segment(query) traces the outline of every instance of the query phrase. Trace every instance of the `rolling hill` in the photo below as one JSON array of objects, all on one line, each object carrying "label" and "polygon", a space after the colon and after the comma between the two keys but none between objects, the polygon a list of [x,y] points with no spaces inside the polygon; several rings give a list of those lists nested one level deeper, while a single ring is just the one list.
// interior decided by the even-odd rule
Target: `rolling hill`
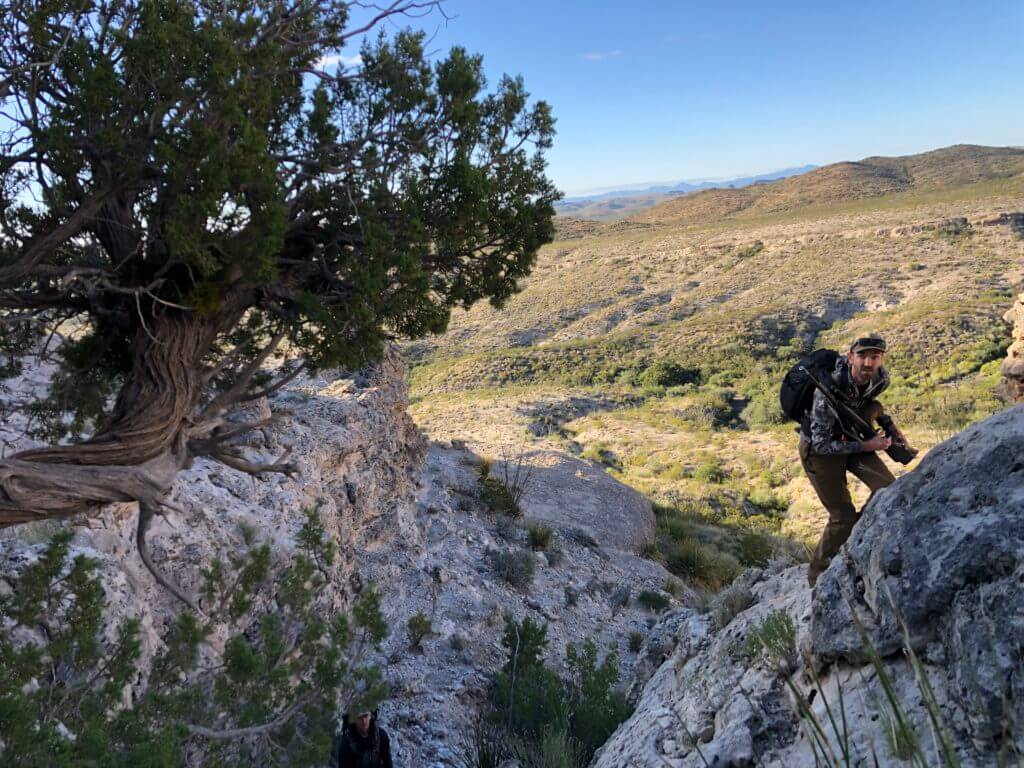
[{"label": "rolling hill", "polygon": [[803,351],[819,346],[842,348],[854,335],[877,329],[889,338],[892,384],[885,405],[924,449],[1001,407],[993,392],[1011,333],[1003,315],[1024,286],[1024,238],[1017,223],[1024,208],[1024,150],[960,146],[903,158],[874,158],[828,166],[797,177],[737,190],[710,190],[670,201],[626,221],[601,223],[559,217],[557,240],[541,250],[535,270],[503,310],[481,305],[454,315],[446,335],[408,345],[413,416],[432,437],[465,440],[485,455],[511,445],[546,445],[590,458],[664,507],[682,511],[684,523],[664,522],[711,546],[722,531],[702,528],[709,519],[745,531],[752,525],[805,542],[819,532],[823,514],[799,466],[792,425],[779,423],[776,397],[781,373]]},{"label": "rolling hill", "polygon": [[924,153],[900,157],[871,157],[855,162],[840,162],[776,181],[751,185],[740,189],[714,189],[677,197],[635,214],[632,220],[647,223],[700,223],[714,218],[754,216],[846,202],[898,193],[935,191],[1024,174],[1024,148],[956,145]]}]

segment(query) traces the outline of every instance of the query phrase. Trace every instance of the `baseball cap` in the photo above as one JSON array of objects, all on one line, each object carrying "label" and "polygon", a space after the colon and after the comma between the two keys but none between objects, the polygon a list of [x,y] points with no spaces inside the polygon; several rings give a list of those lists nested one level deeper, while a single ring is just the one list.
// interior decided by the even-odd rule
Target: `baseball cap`
[{"label": "baseball cap", "polygon": [[856,338],[851,344],[850,351],[854,353],[861,351],[874,350],[882,352],[886,352],[886,341],[877,334],[869,334],[869,335]]}]

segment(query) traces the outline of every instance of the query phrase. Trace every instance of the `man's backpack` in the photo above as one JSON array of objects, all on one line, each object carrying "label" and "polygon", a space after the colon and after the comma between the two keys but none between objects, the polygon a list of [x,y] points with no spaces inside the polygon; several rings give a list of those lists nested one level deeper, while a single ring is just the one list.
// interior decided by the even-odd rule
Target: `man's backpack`
[{"label": "man's backpack", "polygon": [[780,403],[782,411],[786,418],[800,423],[811,408],[815,386],[811,380],[812,376],[827,386],[831,383],[829,378],[840,355],[835,350],[819,349],[801,358],[785,375],[780,388]]}]

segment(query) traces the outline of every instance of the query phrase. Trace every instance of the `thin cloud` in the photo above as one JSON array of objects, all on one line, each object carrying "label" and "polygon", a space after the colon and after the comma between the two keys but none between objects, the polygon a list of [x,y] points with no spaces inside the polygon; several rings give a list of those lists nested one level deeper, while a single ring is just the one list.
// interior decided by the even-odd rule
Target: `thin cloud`
[{"label": "thin cloud", "polygon": [[589,52],[582,55],[582,59],[589,61],[601,61],[621,57],[624,53],[620,48],[608,51],[603,51]]},{"label": "thin cloud", "polygon": [[348,56],[341,54],[334,54],[323,57],[316,62],[316,68],[321,69],[325,69],[331,66],[335,66],[339,64],[345,67],[359,67],[362,63],[362,59],[360,54]]}]

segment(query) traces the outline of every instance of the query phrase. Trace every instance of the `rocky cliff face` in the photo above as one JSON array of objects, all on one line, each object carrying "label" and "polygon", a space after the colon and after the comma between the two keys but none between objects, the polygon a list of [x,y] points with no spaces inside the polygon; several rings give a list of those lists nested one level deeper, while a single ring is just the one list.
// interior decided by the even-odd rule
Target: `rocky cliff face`
[{"label": "rocky cliff face", "polygon": [[1009,400],[1016,402],[1024,402],[1024,294],[1021,294],[1013,306],[1005,315],[1005,319],[1014,324],[1013,339],[1002,367],[1002,371],[1004,378],[1004,393]]},{"label": "rocky cliff face", "polygon": [[[616,732],[595,760],[597,768],[733,766],[897,765],[908,755],[905,734],[893,738],[894,709],[888,704],[881,679],[889,680],[928,765],[942,765],[926,701],[930,686],[936,705],[933,711],[965,766],[1013,765],[1024,752],[1024,451],[1024,406],[1016,406],[972,427],[933,450],[919,467],[873,499],[849,542],[812,591],[807,588],[802,567],[749,572],[730,591],[717,616],[686,609],[664,620],[674,628],[675,649],[642,688],[636,713]],[[784,616],[795,631],[783,660],[752,652],[751,638],[765,635],[766,618]],[[839,762],[820,757],[823,740]],[[813,719],[822,727],[821,737],[812,736]],[[868,657],[872,647],[881,659],[875,664]]]},{"label": "rocky cliff face", "polygon": [[[176,480],[166,517],[154,521],[148,538],[154,561],[185,593],[196,594],[201,569],[213,559],[244,551],[247,541],[270,541],[277,558],[289,553],[308,507],[318,505],[326,528],[343,558],[342,577],[328,584],[320,597],[329,610],[344,610],[361,587],[378,584],[392,632],[377,660],[391,685],[393,694],[381,709],[381,719],[393,736],[396,765],[411,768],[457,765],[463,732],[481,706],[490,677],[506,659],[500,641],[506,612],[549,624],[549,664],[562,664],[567,644],[592,637],[603,652],[617,644],[620,674],[628,680],[641,658],[626,646],[630,633],[647,633],[656,616],[634,600],[642,589],[660,593],[676,607],[695,600],[680,584],[674,598],[661,591],[673,578],[658,565],[633,554],[653,535],[653,513],[645,500],[588,463],[551,451],[525,457],[535,467],[523,503],[527,519],[515,525],[488,511],[480,496],[477,468],[480,458],[462,444],[429,444],[406,413],[407,393],[400,360],[392,353],[377,367],[354,376],[325,375],[297,381],[257,408],[259,415],[282,414],[285,419],[249,437],[248,458],[268,460],[290,448],[298,475],[254,477],[202,460]],[[109,606],[108,633],[128,616],[142,620],[144,658],[159,647],[168,625],[183,606],[154,580],[139,558],[134,539],[137,509],[126,505],[107,508],[101,516],[75,529],[74,549],[97,560]],[[29,447],[21,419],[23,399],[48,382],[47,368],[32,368],[0,393],[0,441],[13,450]],[[6,530],[0,543],[0,591],[15,587],[17,570],[36,556],[54,528],[46,524]],[[530,553],[537,571],[529,587],[513,587],[494,566],[499,553],[529,549],[525,523],[540,520],[555,530],[549,551]],[[429,617],[433,628],[419,650],[410,650],[405,622],[420,611]],[[501,462],[492,471],[501,477]]]}]

